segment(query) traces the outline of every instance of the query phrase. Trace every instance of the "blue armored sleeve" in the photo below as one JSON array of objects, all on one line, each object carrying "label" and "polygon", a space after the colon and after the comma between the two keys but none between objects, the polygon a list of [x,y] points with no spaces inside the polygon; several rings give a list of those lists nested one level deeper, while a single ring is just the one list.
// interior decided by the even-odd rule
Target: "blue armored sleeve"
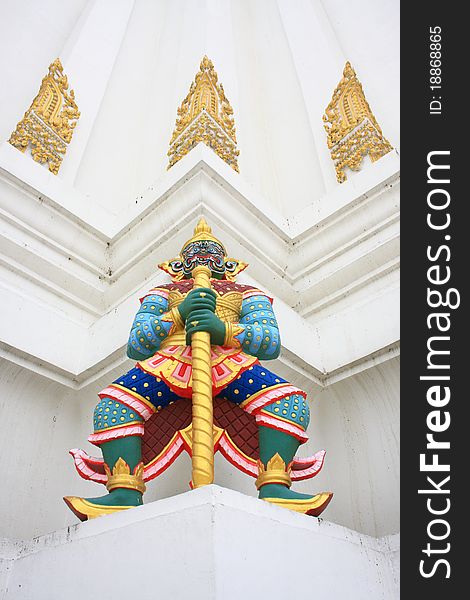
[{"label": "blue armored sleeve", "polygon": [[259,295],[253,296],[243,300],[240,318],[240,325],[243,329],[236,336],[241,345],[244,352],[251,355],[255,356],[261,360],[266,360],[278,358],[280,351],[280,338],[278,326],[270,301],[266,295],[260,293]]},{"label": "blue armored sleeve", "polygon": [[142,299],[140,310],[136,313],[129,337],[127,352],[128,357],[137,360],[143,360],[150,357],[159,349],[162,342],[168,335],[174,323],[169,317],[168,308],[168,302],[167,298],[156,290],[155,293],[150,293]]}]

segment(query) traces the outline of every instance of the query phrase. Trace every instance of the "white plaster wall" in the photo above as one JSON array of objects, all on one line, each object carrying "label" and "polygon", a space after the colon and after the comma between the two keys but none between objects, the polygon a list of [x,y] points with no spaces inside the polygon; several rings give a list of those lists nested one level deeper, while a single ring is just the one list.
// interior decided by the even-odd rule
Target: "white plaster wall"
[{"label": "white plaster wall", "polygon": [[[327,452],[323,469],[315,478],[293,484],[293,489],[306,493],[316,493],[320,491],[333,491],[335,495],[324,515],[326,519],[376,537],[394,534],[400,531],[399,487],[400,483],[399,456],[399,359],[395,358],[377,365],[359,374],[322,388],[301,376],[294,377],[280,364],[275,364],[275,371],[284,377],[290,377],[291,382],[307,392],[311,411],[311,420],[308,430],[310,440],[299,448],[299,456],[308,456],[324,448]],[[240,478],[238,473],[229,472],[224,468],[223,480],[218,473],[216,483],[252,494],[252,482]]]},{"label": "white plaster wall", "polygon": [[400,147],[400,121],[399,117],[400,103],[400,53],[399,49],[400,5],[399,0],[355,0],[349,3],[342,0],[310,0],[314,3],[321,3],[323,6],[344,54],[352,64],[362,84],[371,108],[379,123],[385,136],[395,149]]},{"label": "white plaster wall", "polygon": [[[378,118],[388,116],[384,126],[398,142],[398,33],[396,16],[389,2],[378,3],[362,0],[360,27],[351,13],[352,7],[330,6],[314,0],[307,11],[272,0],[193,1],[185,0],[152,2],[137,0],[86,152],[75,183],[80,190],[98,197],[117,210],[134,197],[137,201],[143,188],[160,177],[166,167],[168,145],[175,121],[177,108],[186,94],[198,68],[200,59],[207,53],[212,60],[234,110],[240,156],[240,176],[264,195],[276,210],[289,214],[321,200],[327,188],[332,189],[334,173],[323,131],[322,115],[341,76],[345,61],[351,59],[364,82],[367,98],[370,80],[372,108],[377,104]],[[306,24],[308,37],[297,40],[298,29]],[[323,40],[320,47],[310,47],[311,38]],[[383,32],[391,16],[390,27]],[[382,35],[386,43],[379,44]]]},{"label": "white plaster wall", "polygon": [[[74,391],[3,360],[0,365],[0,410],[3,434],[0,438],[0,471],[4,489],[0,497],[0,537],[24,538],[42,534],[75,523],[76,519],[62,501],[62,495],[101,495],[104,491],[103,486],[84,481],[76,473],[68,449],[81,446],[94,456],[100,456],[99,450],[85,441],[91,431],[93,410],[97,400],[97,392],[133,365],[132,360],[79,391]],[[311,440],[301,448],[300,455],[307,456],[322,448],[328,450],[324,469],[315,479],[295,484],[295,489],[307,492],[331,490],[336,493],[326,515],[329,520],[373,536],[382,536],[399,531],[398,486],[398,360],[391,360],[322,390],[304,378],[291,379],[293,383],[306,390],[312,403],[312,419],[309,429]],[[167,472],[149,484],[145,499],[147,503],[186,491],[191,475],[190,459],[184,453]],[[253,478],[243,475],[217,454],[215,483],[255,497],[256,491]],[[283,375],[288,375],[277,360],[272,369]]]},{"label": "white plaster wall", "polygon": [[29,537],[67,525],[70,521],[61,499],[64,494],[64,486],[67,490],[76,488],[84,493],[87,489],[70,469],[71,465],[67,453],[68,446],[75,441],[83,440],[88,430],[90,403],[73,401],[73,391],[43,377],[36,375],[6,361],[2,360],[0,370],[0,410],[2,429],[0,440],[0,472],[2,479],[2,492],[0,502],[1,528],[0,536],[15,538]]},{"label": "white plaster wall", "polygon": [[139,192],[161,174],[168,164],[166,153],[176,117],[176,109],[186,95],[203,55],[207,53],[214,63],[216,70],[234,109],[240,154],[240,169],[243,177],[263,192],[277,209],[300,207],[320,197],[323,189],[317,154],[308,122],[305,106],[276,3],[271,0],[224,2],[179,0],[151,3],[137,0],[98,118],[76,180],[77,187],[106,198],[109,205],[118,208],[135,196],[138,201]]},{"label": "white plaster wall", "polygon": [[[204,53],[210,56],[233,106],[240,153],[240,177],[264,195],[272,207],[286,215],[325,201],[325,192],[335,189],[334,170],[326,144],[321,118],[347,59],[354,63],[374,112],[393,145],[398,145],[398,11],[393,0],[361,0],[359,11],[356,4],[314,0],[297,5],[280,0],[157,0],[121,0],[109,14],[104,39],[90,37],[79,53],[86,68],[68,74],[80,108],[80,94],[85,100],[81,134],[77,125],[75,148],[69,150],[59,176],[84,193],[88,202],[99,202],[114,214],[134,200],[138,203],[143,190],[165,173],[169,140],[174,127],[176,111],[187,92]],[[58,55],[73,63],[73,48],[80,45],[79,36],[100,30],[99,23],[93,25],[89,19],[103,19],[99,10],[91,10],[98,0],[60,3],[54,0],[41,4],[23,1],[3,3],[0,36],[0,63],[5,84],[0,95],[1,112],[0,139],[6,139],[33,99],[50,62]],[[106,68],[100,63],[104,42],[111,54]],[[12,54],[11,47],[20,47],[22,51]],[[98,115],[90,122],[90,113]]]},{"label": "white plaster wall", "polygon": [[[311,440],[300,450],[304,456],[319,448],[327,449],[327,455],[324,468],[313,481],[314,488],[332,490],[336,493],[328,513],[328,519],[373,536],[383,536],[400,532],[400,472],[399,419],[400,401],[399,359],[396,358],[319,391],[312,396],[312,422],[310,428]],[[299,490],[306,491],[312,488],[312,483],[302,482]]]},{"label": "white plaster wall", "polygon": [[0,70],[2,81],[0,88],[0,138],[2,142],[8,138],[38,92],[42,78],[46,75],[49,64],[58,56],[87,4],[88,0],[49,0],[45,2],[38,2],[34,0],[3,0],[0,4]]},{"label": "white plaster wall", "polygon": [[[25,538],[42,534],[74,523],[76,520],[62,500],[63,495],[103,495],[104,487],[81,479],[76,472],[72,459],[67,453],[70,448],[83,447],[96,456],[100,456],[100,451],[85,440],[92,430],[93,411],[98,399],[96,393],[121,374],[122,369],[117,369],[78,392],[23,369],[6,361],[0,360],[0,412],[3,432],[0,438],[0,472],[2,479],[2,492],[0,500],[0,537]],[[157,495],[153,484],[149,485],[148,501],[186,491],[191,472],[189,459],[182,459],[159,482]],[[133,364],[130,360],[127,368],[131,368]]]},{"label": "white plaster wall", "polygon": [[[175,53],[168,50],[180,8],[177,1],[173,3],[140,1],[135,3],[127,28],[90,137],[86,151],[79,166],[75,182],[76,187],[93,198],[97,197],[109,209],[116,213],[128,203],[139,198],[145,187],[165,171],[167,165],[165,145],[169,142],[176,113],[174,82]],[[170,117],[170,107],[173,102],[175,114]],[[162,40],[167,42],[162,49]]]}]

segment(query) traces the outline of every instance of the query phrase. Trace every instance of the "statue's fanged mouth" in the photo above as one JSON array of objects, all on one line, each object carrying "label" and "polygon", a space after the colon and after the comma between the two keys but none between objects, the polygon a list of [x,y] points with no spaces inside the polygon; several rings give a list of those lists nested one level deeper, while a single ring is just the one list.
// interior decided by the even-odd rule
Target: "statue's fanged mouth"
[{"label": "statue's fanged mouth", "polygon": [[222,249],[214,242],[209,240],[207,241],[199,241],[192,244],[185,249],[183,264],[183,269],[186,274],[190,274],[196,266],[203,265],[208,267],[214,273],[224,273],[225,269],[224,255]]}]

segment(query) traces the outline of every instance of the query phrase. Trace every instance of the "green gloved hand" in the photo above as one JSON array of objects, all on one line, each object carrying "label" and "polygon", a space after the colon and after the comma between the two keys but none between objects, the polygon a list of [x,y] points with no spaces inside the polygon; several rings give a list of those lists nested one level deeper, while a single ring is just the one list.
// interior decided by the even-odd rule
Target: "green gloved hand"
[{"label": "green gloved hand", "polygon": [[207,309],[196,309],[189,314],[186,323],[186,341],[187,345],[191,345],[191,338],[192,334],[198,331],[204,331],[210,333],[212,345],[223,345],[225,338],[226,328],[224,323],[211,311]]},{"label": "green gloved hand", "polygon": [[179,305],[177,309],[182,319],[185,323],[190,313],[195,310],[207,310],[215,314],[216,304],[216,295],[214,291],[208,288],[198,288],[190,291],[185,298]]}]

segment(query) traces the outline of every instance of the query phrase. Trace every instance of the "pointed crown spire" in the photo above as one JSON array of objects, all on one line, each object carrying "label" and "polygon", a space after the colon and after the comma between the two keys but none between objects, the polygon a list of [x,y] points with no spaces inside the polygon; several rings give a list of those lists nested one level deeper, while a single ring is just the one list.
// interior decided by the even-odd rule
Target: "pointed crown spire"
[{"label": "pointed crown spire", "polygon": [[225,257],[227,254],[226,249],[220,240],[215,237],[212,233],[212,229],[206,221],[202,215],[199,220],[195,228],[193,237],[188,240],[183,246],[181,252],[182,255],[187,246],[192,243],[196,241],[205,240],[209,240],[215,242],[220,245],[223,250]]}]

